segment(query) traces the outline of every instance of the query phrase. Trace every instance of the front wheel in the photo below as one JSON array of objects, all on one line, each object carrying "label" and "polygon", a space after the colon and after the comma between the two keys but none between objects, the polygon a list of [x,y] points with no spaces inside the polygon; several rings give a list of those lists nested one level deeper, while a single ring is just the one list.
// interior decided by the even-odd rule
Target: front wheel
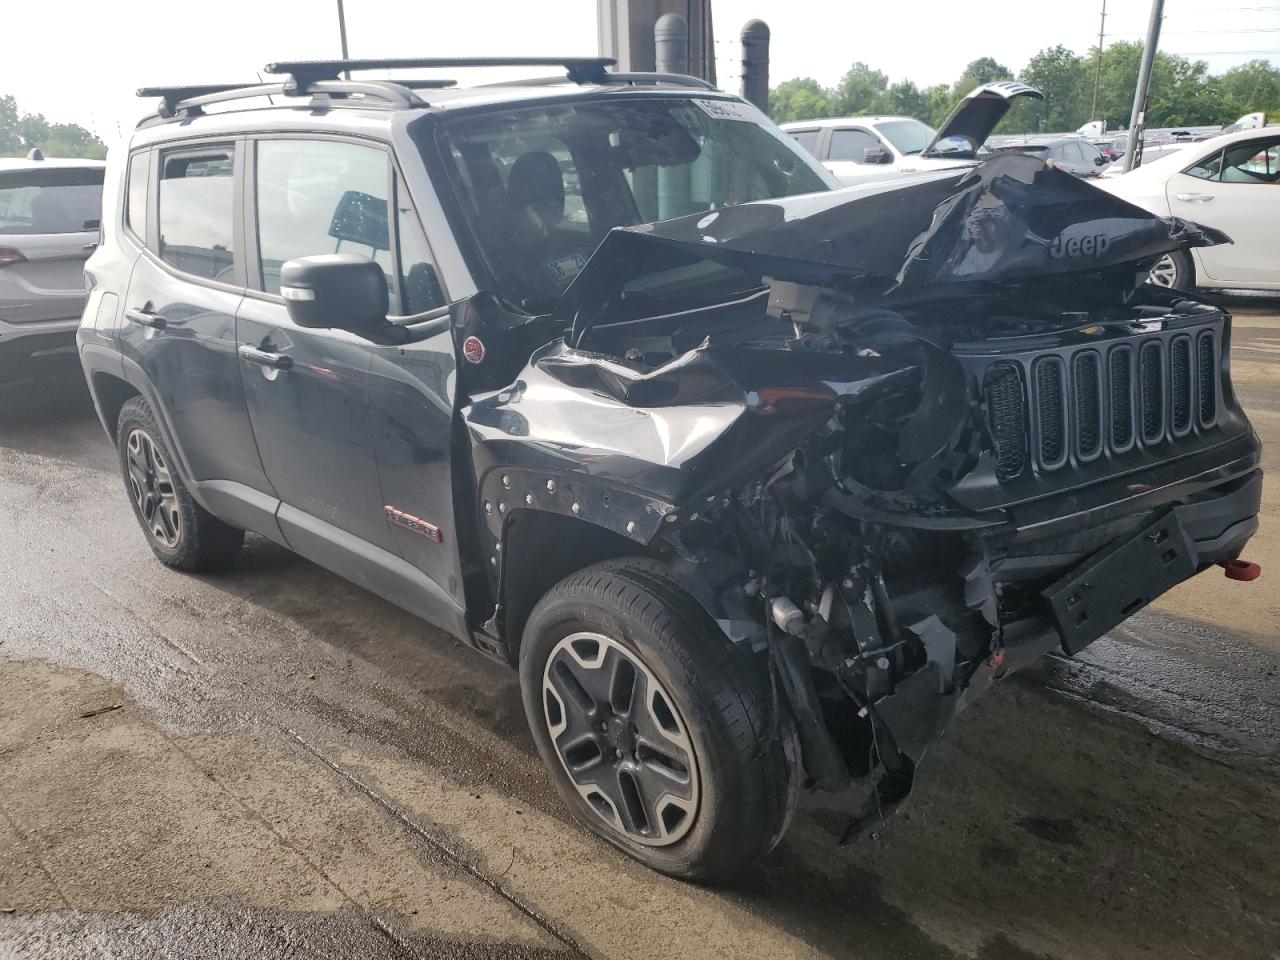
[{"label": "front wheel", "polygon": [[1155,285],[1180,290],[1192,290],[1194,286],[1194,269],[1189,254],[1185,251],[1173,251],[1161,257],[1151,269],[1147,281]]},{"label": "front wheel", "polygon": [[525,628],[519,663],[525,710],[539,750],[566,805],[586,827],[651,868],[686,880],[713,881],[729,878],[777,844],[795,807],[796,785],[794,734],[789,719],[772,717],[770,684],[765,661],[733,647],[702,609],[657,562],[632,558],[598,564],[570,576],[553,588],[535,608]]}]

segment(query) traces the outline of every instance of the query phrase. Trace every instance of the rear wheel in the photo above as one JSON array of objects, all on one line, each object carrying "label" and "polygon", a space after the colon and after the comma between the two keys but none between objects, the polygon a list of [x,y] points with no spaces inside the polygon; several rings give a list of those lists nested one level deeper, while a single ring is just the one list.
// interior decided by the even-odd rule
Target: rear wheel
[{"label": "rear wheel", "polygon": [[207,512],[192,499],[174,468],[171,456],[163,441],[154,413],[141,397],[133,397],[122,406],[118,420],[117,439],[122,473],[135,515],[155,555],[166,565],[193,572],[214,570],[223,567],[233,559],[243,544],[244,532],[226,524]]},{"label": "rear wheel", "polygon": [[549,592],[532,612],[524,633],[520,669],[526,713],[541,754],[564,801],[583,825],[650,867],[680,878],[708,881],[727,879],[777,844],[795,804],[794,735],[789,721],[772,722],[769,680],[765,663],[733,647],[698,604],[654,561],[631,559],[603,563],[567,577]]},{"label": "rear wheel", "polygon": [[1194,269],[1189,255],[1184,251],[1174,251],[1161,257],[1152,268],[1147,281],[1158,286],[1182,290],[1191,290],[1194,286]]}]

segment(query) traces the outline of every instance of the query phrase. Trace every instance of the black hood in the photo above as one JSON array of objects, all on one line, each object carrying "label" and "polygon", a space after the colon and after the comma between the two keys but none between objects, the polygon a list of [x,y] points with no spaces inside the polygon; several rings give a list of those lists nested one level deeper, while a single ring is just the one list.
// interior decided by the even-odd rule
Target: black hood
[{"label": "black hood", "polygon": [[1231,242],[1224,233],[1174,218],[1161,218],[1030,156],[999,155],[975,166],[849,188],[738,205],[712,212],[610,231],[556,308],[559,319],[574,326],[571,341],[575,345],[624,286],[648,275],[701,261],[712,261],[761,277],[836,288],[887,307],[897,300],[943,299],[957,294],[957,285],[1034,286],[1089,273],[1088,295],[1124,298],[1143,280],[1150,261],[1173,250]]}]

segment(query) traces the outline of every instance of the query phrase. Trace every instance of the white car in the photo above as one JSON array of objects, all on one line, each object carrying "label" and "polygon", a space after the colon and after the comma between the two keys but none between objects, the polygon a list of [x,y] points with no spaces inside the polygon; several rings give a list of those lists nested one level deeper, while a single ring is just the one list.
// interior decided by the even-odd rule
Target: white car
[{"label": "white car", "polygon": [[1042,99],[1043,95],[1034,88],[1013,80],[979,85],[958,105],[939,131],[912,117],[894,116],[855,117],[790,122],[780,126],[845,185],[892,178],[906,173],[944,169],[969,163],[1016,98],[1024,96]]},{"label": "white car", "polygon": [[105,163],[92,160],[44,158],[37,150],[26,159],[0,158],[0,384],[43,379],[51,373],[70,372],[79,376],[75,335],[86,299],[84,263],[98,242]]},{"label": "white car", "polygon": [[1186,290],[1196,287],[1231,289],[1280,290],[1280,126],[1234,132],[1191,144],[1118,177],[1097,182],[1098,187],[1160,216],[1173,216],[1223,230],[1234,243],[1168,254],[1152,268],[1151,282]]}]

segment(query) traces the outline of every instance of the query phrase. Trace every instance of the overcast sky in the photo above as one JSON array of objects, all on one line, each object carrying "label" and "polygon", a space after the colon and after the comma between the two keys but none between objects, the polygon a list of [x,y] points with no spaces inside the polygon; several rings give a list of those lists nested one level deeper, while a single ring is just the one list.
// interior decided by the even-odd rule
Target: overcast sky
[{"label": "overcast sky", "polygon": [[[146,109],[132,94],[141,85],[254,80],[255,71],[271,60],[339,56],[335,0],[222,0],[198,5],[172,0],[7,0],[2,20],[5,39],[0,57],[0,94],[14,94],[23,110],[44,113],[51,121],[80,122],[110,141],[118,128],[126,132]],[[921,84],[953,81],[971,59],[991,55],[1017,72],[1038,49],[1058,43],[1082,52],[1096,41],[1100,0],[922,0],[864,3],[829,0],[713,0],[721,86],[737,90],[739,30],[752,17],[764,18],[772,28],[772,83],[805,74],[831,86],[855,59],[865,61],[896,79],[910,78]],[[596,53],[595,0],[448,0],[345,0],[351,56],[399,56],[587,54]],[[1280,0],[1167,0],[1162,49],[1207,60],[1215,73],[1256,57],[1280,64]],[[1150,0],[1108,0],[1107,40],[1142,38]]]}]

